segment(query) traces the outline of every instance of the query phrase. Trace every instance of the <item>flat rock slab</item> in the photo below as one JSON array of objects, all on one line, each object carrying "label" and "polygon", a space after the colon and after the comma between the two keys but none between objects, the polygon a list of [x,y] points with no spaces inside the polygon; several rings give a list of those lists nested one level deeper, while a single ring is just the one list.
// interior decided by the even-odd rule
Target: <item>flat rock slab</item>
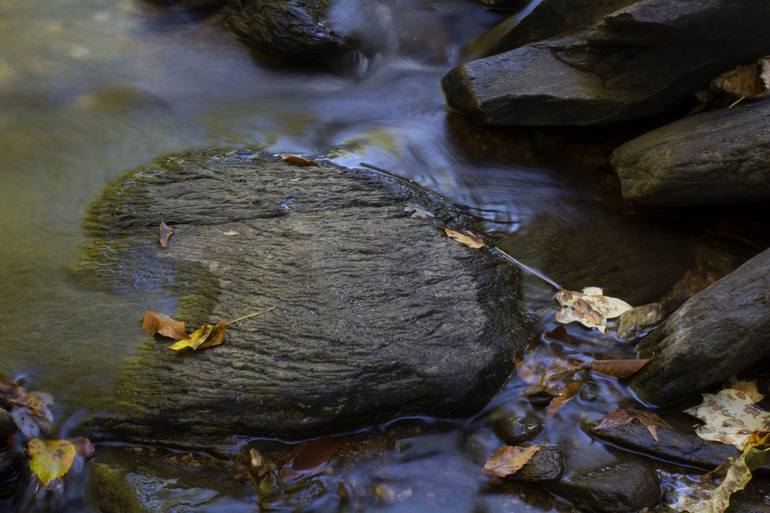
[{"label": "flat rock slab", "polygon": [[[468,221],[450,207],[390,176],[330,166],[296,167],[269,156],[245,151],[225,153],[194,153],[169,157],[129,174],[108,189],[92,207],[86,226],[91,238],[86,244],[79,269],[81,277],[119,289],[168,288],[182,296],[175,316],[188,322],[188,330],[201,321],[228,320],[275,305],[274,312],[229,326],[225,345],[195,353],[174,353],[163,343],[148,341],[136,361],[128,364],[115,407],[101,423],[106,431],[158,437],[171,433],[301,436],[349,429],[408,415],[463,416],[483,406],[511,372],[514,352],[526,336],[517,310],[518,270],[444,237],[437,224]],[[176,230],[167,251],[160,248],[156,236],[161,218]],[[414,219],[403,208],[413,201],[434,212],[436,219]]]},{"label": "flat rock slab", "polygon": [[716,110],[686,118],[640,136],[617,149],[612,156],[612,164],[620,179],[624,198],[635,205],[651,207],[675,207],[756,201],[770,199],[770,101],[763,101],[755,104],[729,109]]}]

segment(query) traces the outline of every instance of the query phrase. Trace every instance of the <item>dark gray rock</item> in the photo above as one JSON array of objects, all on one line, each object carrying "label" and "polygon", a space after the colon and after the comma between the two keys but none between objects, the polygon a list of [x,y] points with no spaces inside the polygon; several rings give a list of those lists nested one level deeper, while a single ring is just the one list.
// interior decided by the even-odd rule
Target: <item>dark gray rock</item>
[{"label": "dark gray rock", "polygon": [[640,422],[630,422],[620,426],[598,428],[597,424],[590,428],[591,434],[598,438],[612,443],[621,447],[651,455],[669,461],[707,468],[715,468],[728,460],[737,456],[739,452],[734,446],[713,442],[708,442],[693,434],[681,432],[660,426],[656,428],[657,442],[648,431]]},{"label": "dark gray rock", "polygon": [[[518,271],[486,254],[446,239],[433,220],[412,219],[403,207],[414,201],[435,212],[438,222],[459,223],[464,219],[445,205],[384,175],[323,165],[309,168],[292,166],[278,159],[246,151],[179,154],[129,174],[107,190],[92,208],[86,226],[91,237],[76,271],[82,281],[121,289],[165,287],[181,295],[176,317],[187,321],[189,329],[203,321],[227,320],[274,305],[274,312],[229,326],[225,345],[189,355],[170,352],[166,343],[148,341],[135,361],[129,364],[115,400],[103,406],[111,412],[101,425],[108,431],[147,437],[243,433],[295,436],[350,429],[405,415],[462,416],[478,411],[512,371],[512,355],[526,335],[517,312]],[[176,228],[168,251],[161,250],[156,239],[160,219]]]},{"label": "dark gray rock", "polygon": [[601,21],[602,17],[630,4],[638,0],[543,0],[525,17],[509,31],[500,36],[496,44],[491,47],[488,56],[514,49],[534,42],[579,32]]},{"label": "dark gray rock", "polygon": [[770,199],[770,102],[765,101],[730,109],[716,110],[688,117],[643,135],[621,146],[612,156],[612,164],[620,179],[624,198],[636,205],[650,207],[674,207],[734,203]]},{"label": "dark gray rock", "polygon": [[641,342],[638,349],[639,358],[654,358],[645,368],[632,379],[631,384],[641,399],[653,404],[667,405],[692,395],[708,387],[722,383],[742,370],[770,356],[770,250],[766,250],[723,278],[715,282],[688,300],[668,318],[665,323]]},{"label": "dark gray rock", "polygon": [[16,425],[11,415],[4,409],[0,407],[0,448],[4,445],[4,441],[9,437],[13,435],[17,430]]},{"label": "dark gray rock", "polygon": [[770,513],[770,501],[767,500],[770,495],[770,479],[754,476],[745,489],[737,492],[730,498],[730,506],[725,513]]},{"label": "dark gray rock", "polygon": [[514,414],[504,416],[499,418],[494,421],[494,431],[501,440],[510,445],[518,445],[535,437],[543,428],[542,422],[537,418],[533,416],[522,416]]},{"label": "dark gray rock", "polygon": [[512,480],[527,482],[539,482],[556,480],[561,478],[564,473],[564,458],[559,446],[555,445],[546,445],[539,450],[524,466],[511,477]]},{"label": "dark gray rock", "polygon": [[3,506],[2,501],[14,498],[19,493],[26,482],[26,478],[28,474],[28,469],[24,455],[19,451],[11,447],[4,447],[0,446],[0,506]]},{"label": "dark gray rock", "polygon": [[353,51],[361,48],[362,44],[357,37],[341,32],[332,22],[332,10],[335,3],[331,0],[231,0],[223,11],[225,21],[232,31],[248,43],[261,50],[277,56],[297,61],[331,61],[348,55]]},{"label": "dark gray rock", "polygon": [[660,494],[660,484],[658,476],[652,468],[641,463],[629,462],[604,468],[564,480],[557,483],[545,485],[552,491],[568,500],[583,511],[598,513],[634,513],[646,508],[652,508],[658,502]]},{"label": "dark gray rock", "polygon": [[143,0],[146,2],[160,7],[178,9],[196,12],[212,12],[217,10],[226,4],[228,0]]},{"label": "dark gray rock", "polygon": [[641,118],[666,111],[678,105],[720,73],[739,64],[751,61],[770,51],[770,42],[764,36],[770,16],[770,4],[762,0],[704,0],[681,2],[666,0],[641,0],[607,15],[579,35],[541,41],[504,53],[464,64],[451,71],[442,81],[449,106],[483,124],[498,125],[594,125]]},{"label": "dark gray rock", "polygon": [[517,10],[521,9],[526,6],[531,0],[476,0],[485,5],[496,9],[513,10]]}]

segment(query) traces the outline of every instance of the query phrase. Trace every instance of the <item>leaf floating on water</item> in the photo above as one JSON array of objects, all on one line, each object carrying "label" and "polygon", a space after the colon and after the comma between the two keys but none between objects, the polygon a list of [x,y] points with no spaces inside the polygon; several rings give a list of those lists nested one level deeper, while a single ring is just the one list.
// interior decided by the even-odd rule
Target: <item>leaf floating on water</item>
[{"label": "leaf floating on water", "polygon": [[620,379],[624,379],[630,377],[635,374],[650,362],[652,359],[620,359],[616,360],[596,360],[590,363],[589,367],[591,371],[610,376]]},{"label": "leaf floating on water", "polygon": [[715,394],[703,394],[703,402],[698,406],[685,410],[686,413],[702,420],[705,424],[696,428],[696,432],[702,439],[733,445],[740,449],[744,448],[753,432],[770,432],[770,413],[756,406],[757,399],[763,397],[758,392],[754,393],[753,388],[746,392],[747,386],[744,381],[740,386],[743,389],[726,388]]},{"label": "leaf floating on water", "polygon": [[596,287],[588,287],[579,292],[562,289],[557,292],[554,297],[558,304],[562,307],[555,317],[556,321],[565,324],[578,322],[589,328],[598,328],[603,334],[606,330],[607,320],[619,317],[624,313],[632,309],[631,305],[619,299],[603,295],[603,290]]},{"label": "leaf floating on water", "polygon": [[50,409],[54,402],[53,397],[49,394],[39,392],[29,393],[22,386],[15,382],[8,382],[0,379],[0,407],[7,409],[14,420],[19,430],[28,438],[35,438],[46,435],[52,431],[54,426],[54,419]]},{"label": "leaf floating on water", "polygon": [[414,203],[409,203],[404,207],[404,212],[410,213],[412,218],[421,219],[426,219],[435,217],[433,213]]},{"label": "leaf floating on water", "polygon": [[460,232],[446,228],[443,228],[446,235],[450,238],[468,247],[475,249],[480,249],[485,246],[485,242],[478,236],[468,231]]},{"label": "leaf floating on water", "polygon": [[149,335],[153,336],[157,334],[169,338],[176,340],[182,339],[186,337],[185,326],[185,322],[177,321],[163,314],[161,314],[149,308],[142,320],[142,327]]},{"label": "leaf floating on water", "polygon": [[595,426],[594,430],[599,430],[618,427],[634,422],[637,422],[645,427],[655,441],[659,443],[658,434],[658,428],[672,429],[671,425],[654,413],[640,410],[630,409],[617,409],[607,414],[601,419],[600,423]]},{"label": "leaf floating on water", "polygon": [[64,476],[71,469],[76,453],[76,446],[66,440],[60,440],[46,441],[36,438],[29,441],[27,449],[30,457],[29,466],[32,471],[44,485],[48,485],[52,481]]},{"label": "leaf floating on water", "polygon": [[165,223],[166,222],[161,221],[159,228],[159,241],[161,248],[166,249],[168,248],[169,242],[174,232],[173,228]]},{"label": "leaf floating on water", "polygon": [[559,395],[553,398],[549,404],[547,410],[547,416],[553,416],[568,402],[575,397],[584,383],[582,380],[575,380],[569,382],[564,388]]},{"label": "leaf floating on water", "polygon": [[496,451],[485,464],[482,470],[485,475],[503,478],[513,475],[517,472],[533,458],[541,449],[541,445],[531,445],[529,446],[505,446]]},{"label": "leaf floating on water", "polygon": [[304,167],[316,166],[319,164],[314,160],[310,159],[297,155],[284,153],[280,154],[280,158],[284,161],[290,164],[297,166]]}]

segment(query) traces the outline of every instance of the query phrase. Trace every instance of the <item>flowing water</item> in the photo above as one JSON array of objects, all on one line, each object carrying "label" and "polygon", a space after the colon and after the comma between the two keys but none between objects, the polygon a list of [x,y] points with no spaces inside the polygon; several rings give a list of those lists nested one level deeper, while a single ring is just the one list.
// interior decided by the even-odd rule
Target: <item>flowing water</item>
[{"label": "flowing water", "polygon": [[[389,36],[381,54],[343,71],[306,70],[270,64],[231,36],[216,17],[202,18],[159,10],[137,0],[2,0],[0,10],[0,373],[24,378],[31,388],[51,391],[56,397],[55,413],[64,434],[87,412],[87,406],[109,398],[121,363],[138,348],[142,336],[137,321],[148,304],[172,312],[176,299],[167,292],[118,293],[95,290],[80,285],[69,271],[83,238],[81,224],[86,208],[118,174],[169,152],[201,147],[261,147],[273,152],[332,154],[343,165],[366,163],[412,179],[479,217],[508,252],[566,286],[604,285],[611,294],[639,303],[660,298],[682,274],[711,230],[694,230],[692,220],[635,213],[621,204],[618,187],[604,160],[607,148],[623,137],[615,131],[484,129],[447,112],[438,81],[461,58],[463,46],[505,18],[468,0],[397,0],[378,4]],[[503,411],[528,412],[533,408],[521,395],[523,384],[513,379],[478,418],[456,423],[426,419],[383,427],[375,432],[394,437],[382,458],[347,471],[365,487],[388,481],[398,495],[365,500],[350,510],[441,511],[551,511],[560,506],[538,489],[523,487],[495,493],[478,474],[479,460],[497,443],[486,419]],[[575,427],[581,415],[605,412],[629,394],[612,381],[598,381],[593,391],[546,427],[541,440],[566,440],[571,467],[590,467],[623,457],[592,442]],[[178,487],[172,472],[153,493],[184,505],[178,511],[253,511],[253,488],[206,469],[193,472],[198,488]],[[629,348],[592,347],[589,341],[563,343],[566,331],[547,325],[542,347],[560,346],[562,351],[629,354]],[[128,458],[122,449],[100,447],[101,458],[115,460],[133,470],[164,458],[137,447]],[[526,306],[533,315],[549,305],[552,288],[534,277],[526,280]],[[356,24],[358,4],[348,2],[335,14],[338,23]],[[334,511],[340,503],[335,489],[306,510]]]}]

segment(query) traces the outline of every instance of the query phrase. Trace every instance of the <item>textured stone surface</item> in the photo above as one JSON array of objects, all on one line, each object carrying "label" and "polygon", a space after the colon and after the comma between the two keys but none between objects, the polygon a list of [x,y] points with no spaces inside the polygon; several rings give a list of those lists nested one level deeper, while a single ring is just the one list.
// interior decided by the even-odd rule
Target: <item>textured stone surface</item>
[{"label": "textured stone surface", "polygon": [[[128,366],[113,411],[102,424],[110,431],[158,437],[167,429],[191,434],[240,433],[291,436],[347,429],[407,415],[465,416],[483,405],[512,371],[512,354],[525,336],[517,313],[518,273],[514,268],[452,241],[439,232],[436,222],[457,223],[464,221],[456,212],[387,176],[327,166],[297,167],[251,152],[211,153],[172,156],[132,173],[108,189],[91,210],[87,227],[90,235],[79,270],[81,278],[120,289],[166,287],[181,294],[177,315],[192,325],[205,320],[231,319],[275,304],[276,311],[229,327],[225,345],[193,354],[172,353],[162,343],[148,342],[135,362]],[[404,205],[415,201],[436,212],[437,220],[416,220],[404,212]],[[167,252],[157,246],[157,225],[162,219],[176,229]]]},{"label": "textured stone surface", "polygon": [[641,0],[605,16],[598,22],[579,34],[536,42],[501,54],[470,62],[453,69],[442,82],[450,107],[484,124],[497,125],[594,125],[641,118],[663,112],[680,104],[721,72],[770,52],[770,42],[763,35],[770,20],[770,4],[762,0],[704,0],[681,2],[666,0]]},{"label": "textured stone surface", "polygon": [[660,483],[656,473],[652,468],[642,463],[630,462],[607,467],[552,484],[548,485],[549,489],[569,500],[583,511],[598,513],[634,513],[646,508],[652,508],[658,501],[660,494]]},{"label": "textured stone surface", "polygon": [[611,161],[621,181],[624,198],[636,205],[654,207],[676,207],[696,205],[721,204],[770,199],[770,100],[754,104],[708,112],[686,118],[645,134],[627,143],[614,152]]},{"label": "textured stone surface", "polygon": [[555,445],[546,445],[539,450],[522,468],[511,477],[512,480],[527,482],[536,482],[557,480],[562,477],[564,470],[564,458],[559,446]]},{"label": "textured stone surface", "polygon": [[770,250],[766,250],[723,278],[715,282],[688,300],[668,318],[665,323],[641,342],[638,349],[639,358],[654,358],[644,369],[633,378],[631,384],[642,400],[659,405],[671,404],[711,386],[721,383],[770,355]]}]

